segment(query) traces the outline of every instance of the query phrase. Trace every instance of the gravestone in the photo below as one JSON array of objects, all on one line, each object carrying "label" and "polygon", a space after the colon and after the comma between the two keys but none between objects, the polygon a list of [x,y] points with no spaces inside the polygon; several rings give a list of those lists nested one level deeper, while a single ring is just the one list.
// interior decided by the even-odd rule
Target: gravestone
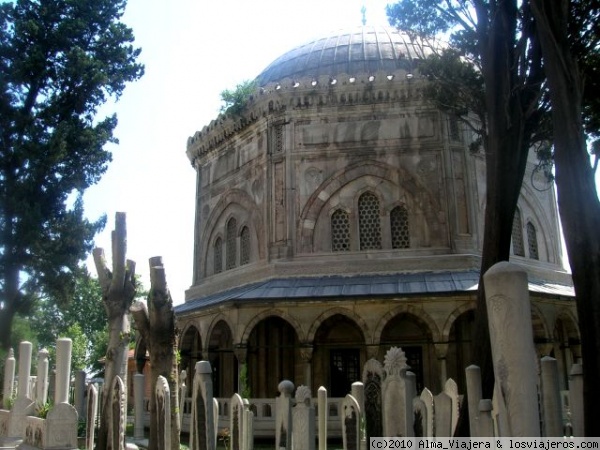
[{"label": "gravestone", "polygon": [[467,394],[470,432],[471,437],[483,437],[480,433],[478,426],[479,420],[478,421],[479,413],[479,405],[482,395],[481,375],[481,371],[479,367],[475,365],[470,365],[465,370]]},{"label": "gravestone", "polygon": [[243,422],[243,435],[242,446],[243,450],[253,450],[254,432],[254,414],[250,407],[248,399],[244,399]]},{"label": "gravestone", "polygon": [[584,436],[584,410],[583,406],[584,402],[583,392],[583,366],[580,364],[573,364],[570,372],[569,383],[569,394],[571,417],[573,436],[578,437]]},{"label": "gravestone", "polygon": [[36,394],[35,398],[37,405],[44,405],[48,400],[48,384],[49,362],[48,358],[49,354],[48,350],[43,349],[38,352],[37,376],[36,381]]},{"label": "gravestone", "polygon": [[167,381],[164,376],[160,376],[157,378],[155,394],[156,406],[157,434],[157,448],[167,450],[171,448],[171,416],[170,389]]},{"label": "gravestone", "polygon": [[414,433],[415,437],[431,437],[427,432],[427,418],[428,420],[427,408],[423,400],[419,397],[415,397],[413,400],[413,413],[414,417],[413,422]]},{"label": "gravestone", "polygon": [[547,437],[558,437],[563,436],[562,413],[562,408],[560,396],[559,380],[557,360],[548,356],[541,358],[541,383],[542,397],[543,427],[544,431],[543,435]]},{"label": "gravestone", "polygon": [[506,404],[508,433],[516,437],[529,437],[540,436],[536,358],[531,321],[531,309],[526,272],[514,264],[504,261],[493,265],[483,276],[485,288],[492,355],[496,385],[498,389],[497,394],[502,397],[497,400]]},{"label": "gravestone", "polygon": [[442,392],[434,397],[434,417],[435,437],[448,437],[452,436],[452,430],[451,426],[452,422],[452,400],[446,393]]},{"label": "gravestone", "polygon": [[23,438],[25,435],[25,418],[34,414],[34,408],[35,404],[31,398],[29,381],[31,366],[32,346],[31,342],[24,341],[19,344],[19,356],[18,379],[17,396],[13,406],[9,414],[7,432],[7,436],[11,438]]},{"label": "gravestone", "polygon": [[[183,426],[183,418],[185,411],[185,407],[187,392],[187,386],[186,382],[187,378],[187,370],[182,370],[180,374],[180,385],[179,383],[180,390],[179,401],[180,403],[179,408],[180,412],[179,416],[180,424],[180,430]],[[215,414],[215,422],[218,423],[217,416]]]},{"label": "gravestone", "polygon": [[192,414],[190,426],[190,450],[214,450],[215,446],[214,425],[215,420],[213,402],[212,369],[209,361],[200,361],[196,363],[194,380],[193,384],[192,407]]},{"label": "gravestone", "polygon": [[450,432],[449,436],[453,436],[457,426],[459,417],[460,409],[460,402],[457,383],[451,378],[446,380],[444,387],[444,393],[449,397],[451,401],[450,416]]},{"label": "gravestone", "polygon": [[134,398],[134,439],[139,440],[144,438],[145,434],[144,417],[145,413],[144,408],[145,375],[138,373],[133,376]]},{"label": "gravestone", "polygon": [[300,385],[296,390],[295,398],[296,404],[293,409],[293,444],[294,450],[315,450],[315,410],[312,404],[310,387]]},{"label": "gravestone", "polygon": [[366,429],[366,439],[368,443],[371,437],[378,437],[383,436],[382,415],[381,385],[383,377],[383,367],[380,362],[372,358],[367,361],[363,369],[362,379],[364,384],[364,413]]},{"label": "gravestone", "polygon": [[14,355],[14,350],[11,348],[5,361],[4,375],[3,392],[3,408],[8,409],[11,402],[13,398],[14,392],[14,388],[16,361]]},{"label": "gravestone", "polygon": [[420,397],[419,397],[422,402],[425,409],[425,413],[423,419],[424,428],[423,431],[425,437],[434,437],[434,396],[428,388],[424,388],[421,393]]},{"label": "gravestone", "polygon": [[390,437],[400,436],[407,437],[411,437],[413,433],[413,425],[412,400],[416,394],[415,378],[414,374],[407,373],[408,366],[406,363],[407,359],[403,351],[397,347],[392,347],[387,352],[384,359],[384,368],[385,376],[382,387],[383,435]]},{"label": "gravestone", "polygon": [[244,399],[239,394],[235,393],[232,397],[230,403],[230,440],[231,450],[244,450],[243,440],[244,442]]},{"label": "gravestone", "polygon": [[318,415],[318,446],[319,450],[327,450],[327,432],[328,414],[328,410],[327,391],[325,387],[321,386],[318,390],[318,403],[317,407]]},{"label": "gravestone", "polygon": [[284,449],[288,450],[292,450],[292,428],[293,424],[292,417],[292,400],[291,396],[295,388],[293,383],[288,380],[284,380],[279,383],[278,388],[280,394],[276,399],[276,420],[275,424],[276,446],[276,450]]},{"label": "gravestone", "polygon": [[124,384],[122,380],[119,376],[115,376],[108,392],[109,398],[107,405],[109,409],[108,414],[108,429],[107,450],[125,450],[125,440],[126,418],[123,413],[126,400],[126,392]]},{"label": "gravestone", "polygon": [[87,374],[84,370],[80,370],[76,372],[75,380],[74,399],[74,405],[78,413],[79,419],[85,418],[86,414],[85,398],[86,388],[86,382]]},{"label": "gravestone", "polygon": [[86,450],[94,450],[94,444],[96,424],[97,417],[98,411],[98,390],[95,385],[90,383],[87,390],[86,420]]},{"label": "gravestone", "polygon": [[360,407],[357,400],[349,393],[342,401],[342,412],[341,416],[342,424],[342,430],[343,446],[344,450],[360,450],[361,438],[361,414]]},{"label": "gravestone", "polygon": [[478,423],[477,427],[478,429],[479,437],[494,437],[494,427],[492,415],[492,401],[488,399],[481,399],[479,403],[478,410]]}]

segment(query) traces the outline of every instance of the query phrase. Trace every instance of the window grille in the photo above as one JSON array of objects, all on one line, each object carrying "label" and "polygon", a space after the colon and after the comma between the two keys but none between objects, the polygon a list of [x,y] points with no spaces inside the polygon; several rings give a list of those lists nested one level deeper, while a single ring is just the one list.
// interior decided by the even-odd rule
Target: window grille
[{"label": "window grille", "polygon": [[525,256],[523,237],[522,224],[520,211],[517,209],[515,212],[512,229],[512,235],[513,251],[514,255],[519,256]]},{"label": "window grille", "polygon": [[530,221],[527,224],[527,231],[528,249],[530,258],[538,260],[539,258],[537,239],[537,233],[534,225]]},{"label": "window grille", "polygon": [[216,241],[214,247],[214,274],[222,272],[222,240],[219,236]]},{"label": "window grille", "polygon": [[373,193],[367,192],[360,196],[358,203],[360,238],[360,250],[382,249],[379,200]]},{"label": "window grille", "polygon": [[390,223],[392,247],[394,249],[404,249],[410,247],[410,237],[408,219],[408,212],[405,206],[396,206],[390,213]]},{"label": "window grille", "polygon": [[226,230],[226,270],[233,269],[236,265],[236,257],[237,253],[236,248],[236,238],[237,222],[235,218],[231,218],[227,223]]},{"label": "window grille", "polygon": [[250,235],[248,227],[244,227],[241,232],[240,237],[240,265],[244,265],[250,263]]},{"label": "window grille", "polygon": [[333,214],[331,218],[332,251],[350,251],[350,230],[348,213],[342,210],[336,210]]}]

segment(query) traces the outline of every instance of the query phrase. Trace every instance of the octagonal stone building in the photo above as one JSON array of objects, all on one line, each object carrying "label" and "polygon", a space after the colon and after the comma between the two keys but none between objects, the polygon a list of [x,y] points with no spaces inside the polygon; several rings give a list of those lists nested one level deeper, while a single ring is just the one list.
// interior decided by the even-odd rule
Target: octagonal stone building
[{"label": "octagonal stone building", "polygon": [[[187,154],[197,175],[193,282],[184,303],[176,308],[183,368],[191,369],[200,358],[212,362],[216,397],[230,397],[245,380],[253,397],[275,397],[278,383],[286,378],[315,390],[324,385],[333,398],[348,394],[351,383],[361,379],[362,367],[369,358],[381,359],[391,345],[403,348],[419,386],[438,391],[447,377],[453,377],[464,393],[463,369],[470,363],[470,340],[480,263],[485,195],[485,163],[483,153],[470,150],[474,135],[457,120],[430,105],[423,97],[424,79],[418,74],[419,63],[432,49],[415,43],[406,35],[383,26],[341,30],[293,49],[270,64],[257,78],[257,88],[241,114],[223,114],[188,139]],[[539,356],[551,354],[559,360],[563,387],[571,363],[581,356],[571,281],[562,266],[560,239],[554,193],[535,169],[535,156],[531,156],[513,229],[513,260],[529,273],[534,335]]]}]

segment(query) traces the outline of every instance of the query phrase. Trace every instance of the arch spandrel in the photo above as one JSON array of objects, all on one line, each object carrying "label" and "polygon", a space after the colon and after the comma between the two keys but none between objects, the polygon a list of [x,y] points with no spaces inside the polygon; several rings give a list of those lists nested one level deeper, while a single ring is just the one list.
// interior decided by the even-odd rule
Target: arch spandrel
[{"label": "arch spandrel", "polygon": [[317,332],[323,323],[330,318],[336,315],[341,315],[350,320],[353,321],[362,332],[364,341],[366,343],[370,341],[370,329],[365,320],[350,309],[341,307],[335,307],[326,310],[317,317],[313,322],[306,336],[306,342],[313,343]]}]

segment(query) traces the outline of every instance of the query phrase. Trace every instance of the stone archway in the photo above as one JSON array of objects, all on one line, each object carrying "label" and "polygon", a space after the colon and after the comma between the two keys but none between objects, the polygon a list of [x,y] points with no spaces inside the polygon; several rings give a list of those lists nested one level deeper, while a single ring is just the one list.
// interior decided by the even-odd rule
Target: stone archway
[{"label": "stone archway", "polygon": [[425,387],[433,391],[440,389],[438,376],[439,370],[434,346],[433,333],[427,324],[417,316],[409,313],[403,312],[392,317],[383,328],[380,339],[378,359],[383,362],[386,352],[392,347],[400,347],[405,353],[410,371],[416,374],[417,388],[417,394]]},{"label": "stone archway", "polygon": [[355,321],[343,314],[337,312],[321,322],[314,336],[314,340],[312,389],[315,393],[319,386],[326,386],[329,397],[343,397],[350,392],[351,384],[357,381],[361,381],[362,368],[366,361],[366,350],[364,333]]},{"label": "stone archway", "polygon": [[553,337],[554,344],[551,356],[556,358],[559,371],[559,382],[562,390],[568,390],[568,385],[569,375],[573,364],[578,363],[581,356],[581,348],[580,335],[576,323],[569,313],[560,313],[555,322]]},{"label": "stone archway", "polygon": [[181,337],[179,346],[180,358],[180,370],[186,370],[187,375],[186,380],[186,385],[191,388],[194,375],[195,364],[202,359],[202,345],[200,331],[193,325],[191,325],[186,328]]},{"label": "stone archway", "polygon": [[284,379],[289,379],[297,385],[301,384],[300,375],[296,370],[297,362],[301,360],[299,354],[300,348],[298,336],[294,327],[286,320],[278,316],[272,315],[264,318],[255,324],[249,334],[247,342],[247,374],[251,397],[270,398],[278,395],[278,384]]},{"label": "stone archway", "polygon": [[455,380],[458,386],[458,391],[462,393],[466,393],[466,389],[465,368],[472,363],[472,336],[475,313],[474,309],[468,309],[457,316],[451,325],[448,340],[448,351],[446,356],[447,372],[447,377]]},{"label": "stone archway", "polygon": [[213,395],[216,397],[224,397],[229,398],[236,392],[237,386],[237,376],[238,370],[237,361],[234,354],[232,334],[232,330],[225,320],[219,320],[211,329],[208,339],[208,353],[207,357],[211,365],[213,373]]}]

